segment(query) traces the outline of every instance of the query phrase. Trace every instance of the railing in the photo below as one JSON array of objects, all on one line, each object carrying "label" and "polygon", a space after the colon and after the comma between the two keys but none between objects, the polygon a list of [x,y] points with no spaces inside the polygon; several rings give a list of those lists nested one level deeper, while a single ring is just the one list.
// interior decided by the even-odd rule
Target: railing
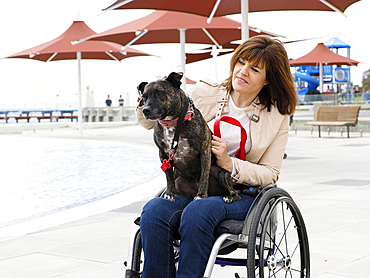
[{"label": "railing", "polygon": [[83,118],[84,122],[105,122],[120,121],[135,120],[135,107],[119,106],[117,107],[87,107],[83,109]]},{"label": "railing", "polygon": [[24,120],[28,122],[33,119],[37,119],[38,122],[45,119],[51,121],[49,122],[55,121],[59,122],[59,119],[69,119],[72,121],[78,118],[77,114],[77,110],[71,109],[65,110],[57,109],[59,110],[31,109],[12,109],[8,110],[0,109],[0,120],[4,120],[5,123],[14,122],[14,120],[17,124],[20,120]]},{"label": "railing", "polygon": [[63,103],[16,103],[0,104],[0,110],[69,110],[67,109],[73,110],[77,110],[78,108],[78,104],[74,102],[65,102]]},{"label": "railing", "polygon": [[300,104],[303,105],[308,105],[318,101],[331,102],[335,105],[342,104],[353,104],[370,103],[370,94],[369,92],[365,92],[363,93],[356,93],[352,94],[350,93],[342,94],[332,93],[310,94],[305,94],[304,96],[300,96]]}]

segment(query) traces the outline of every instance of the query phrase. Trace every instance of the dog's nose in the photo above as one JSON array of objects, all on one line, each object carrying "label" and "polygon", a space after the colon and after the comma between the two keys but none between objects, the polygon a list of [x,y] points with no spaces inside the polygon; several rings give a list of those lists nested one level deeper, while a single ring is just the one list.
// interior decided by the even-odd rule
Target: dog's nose
[{"label": "dog's nose", "polygon": [[151,110],[147,107],[144,107],[142,111],[145,117],[147,117],[149,115],[150,111]]}]

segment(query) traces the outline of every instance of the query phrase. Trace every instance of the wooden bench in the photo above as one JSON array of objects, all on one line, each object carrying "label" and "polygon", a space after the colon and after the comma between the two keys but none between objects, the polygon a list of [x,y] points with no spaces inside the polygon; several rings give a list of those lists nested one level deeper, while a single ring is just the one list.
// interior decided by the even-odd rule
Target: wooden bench
[{"label": "wooden bench", "polygon": [[33,118],[37,118],[38,122],[41,122],[41,119],[50,119],[50,122],[52,122],[53,118],[55,117],[51,115],[51,114],[49,115],[35,116],[30,116]]},{"label": "wooden bench", "polygon": [[75,120],[78,121],[78,116],[76,115],[63,115],[59,116],[56,116],[57,123],[59,119],[71,119],[71,122],[73,122],[73,119],[77,119]]},{"label": "wooden bench", "polygon": [[31,118],[31,116],[27,115],[21,115],[19,116],[9,116],[9,118],[14,118],[18,124],[18,120],[23,120],[23,119],[27,120],[28,123]]},{"label": "wooden bench", "polygon": [[321,134],[320,130],[321,126],[347,126],[347,136],[349,139],[349,126],[356,126],[358,122],[358,118],[360,106],[350,106],[320,106],[318,109],[316,120],[314,121],[305,122],[305,126],[306,125],[318,126],[319,136],[321,138]]},{"label": "wooden bench", "polygon": [[77,112],[77,110],[61,110],[60,113],[60,115],[55,116],[57,123],[59,119],[71,119],[71,122],[73,122],[73,119],[77,119],[75,120],[78,121],[78,115],[74,115],[74,112]]}]

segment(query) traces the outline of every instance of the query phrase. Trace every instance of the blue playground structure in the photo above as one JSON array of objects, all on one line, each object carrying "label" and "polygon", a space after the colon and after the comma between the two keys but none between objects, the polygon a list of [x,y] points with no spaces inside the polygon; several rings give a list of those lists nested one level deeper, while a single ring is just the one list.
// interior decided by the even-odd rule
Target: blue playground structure
[{"label": "blue playground structure", "polygon": [[[295,82],[298,89],[298,97],[300,102],[321,101],[323,100],[319,90],[319,65],[315,66],[292,66],[294,69],[292,73]],[[323,73],[324,93],[328,86],[332,92],[340,93],[340,86],[347,84],[347,93],[350,88],[350,67],[348,66],[340,67],[342,66],[323,65]],[[323,44],[338,54],[338,48],[347,48],[347,57],[350,57],[350,46],[337,38],[333,36],[333,38]]]}]

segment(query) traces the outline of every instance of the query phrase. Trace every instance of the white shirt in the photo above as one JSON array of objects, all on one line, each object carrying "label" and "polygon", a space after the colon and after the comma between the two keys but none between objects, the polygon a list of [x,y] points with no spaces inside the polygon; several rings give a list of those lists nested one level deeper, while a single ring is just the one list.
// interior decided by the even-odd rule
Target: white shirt
[{"label": "white shirt", "polygon": [[[240,148],[241,135],[241,131],[240,127],[221,121],[220,124],[220,131],[222,139],[226,141],[227,145],[227,152],[230,157],[234,157],[236,152]],[[238,120],[245,130],[247,134],[247,140],[245,146],[245,150],[247,154],[250,151],[252,143],[250,133],[250,120],[246,112],[245,113],[245,108],[240,108],[235,105],[230,95],[229,97],[229,113],[222,115],[224,116],[228,116]],[[207,123],[212,132],[214,132],[214,125],[215,119],[214,119]],[[234,163],[233,159],[233,170],[232,175],[236,174]]]}]

